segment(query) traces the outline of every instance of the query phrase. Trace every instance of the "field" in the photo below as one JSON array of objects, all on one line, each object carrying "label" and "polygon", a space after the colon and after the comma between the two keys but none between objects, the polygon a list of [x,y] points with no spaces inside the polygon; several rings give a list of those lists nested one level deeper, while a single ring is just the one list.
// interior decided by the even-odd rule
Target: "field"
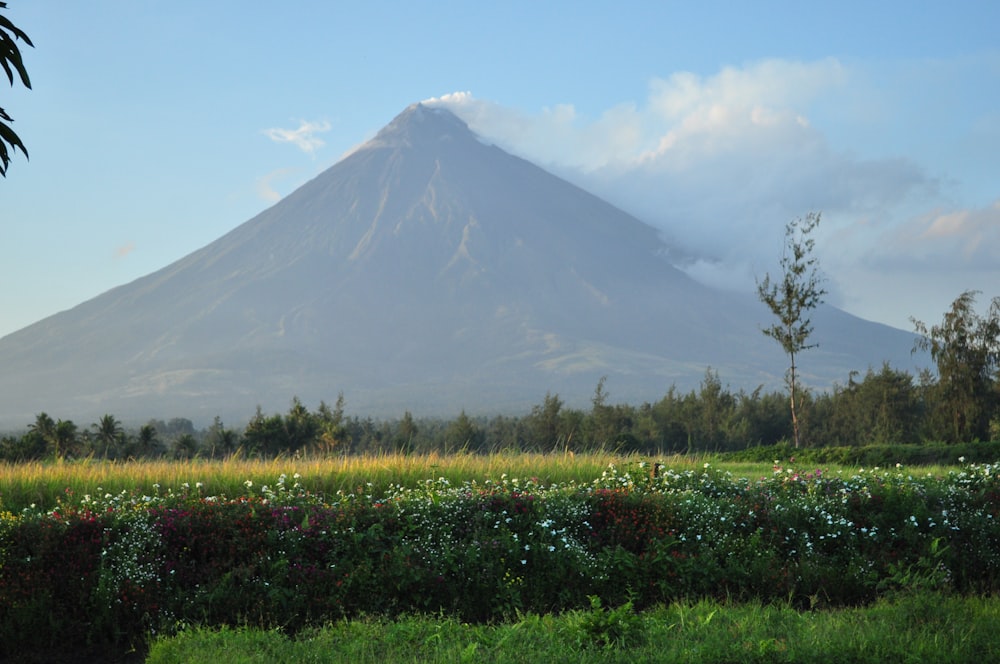
[{"label": "field", "polygon": [[[267,661],[347,661],[339,656],[369,640],[375,631],[404,651],[370,649],[370,659],[395,659],[405,651],[407,639],[420,661],[528,661],[497,644],[528,639],[541,659],[574,652],[571,661],[623,661],[687,644],[717,661],[847,661],[823,656],[817,636],[840,630],[838,651],[856,653],[855,662],[903,659],[901,652],[947,646],[953,652],[997,652],[996,639],[978,626],[997,615],[1000,588],[1000,481],[990,464],[964,464],[955,468],[796,468],[780,458],[774,464],[723,465],[710,457],[653,459],[605,455],[383,456],[209,463],[55,463],[0,466],[0,657],[36,653],[38,662],[71,652],[94,654],[95,661],[142,652],[153,644],[152,661],[191,660],[191,647],[209,654],[223,642],[233,658],[243,647],[294,653]],[[894,632],[869,626],[873,615],[902,622]]]},{"label": "field", "polygon": [[[33,503],[48,510],[69,494],[74,495],[132,492],[158,493],[177,492],[198,485],[203,495],[246,496],[248,479],[255,487],[271,485],[283,474],[287,479],[298,475],[300,484],[314,494],[330,495],[355,492],[360,486],[367,493],[381,494],[395,486],[414,487],[428,479],[443,478],[454,484],[470,481],[499,480],[504,474],[512,478],[536,478],[541,484],[588,483],[613,464],[638,462],[638,458],[607,454],[551,455],[518,453],[490,455],[417,455],[389,454],[366,456],[279,458],[266,460],[233,458],[222,461],[189,460],[183,461],[104,462],[87,460],[69,463],[32,462],[0,465],[0,504],[10,511],[17,511]],[[704,463],[698,459],[678,456],[660,461],[678,469],[693,468]],[[734,467],[739,472],[755,468],[770,473],[770,468],[760,464],[742,464]]]}]

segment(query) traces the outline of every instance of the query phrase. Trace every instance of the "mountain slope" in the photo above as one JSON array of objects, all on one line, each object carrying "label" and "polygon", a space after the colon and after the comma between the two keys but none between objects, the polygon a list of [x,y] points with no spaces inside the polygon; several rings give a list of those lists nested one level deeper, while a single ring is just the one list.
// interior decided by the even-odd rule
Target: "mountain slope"
[{"label": "mountain slope", "polygon": [[[490,413],[525,408],[552,390],[571,403],[584,403],[603,374],[614,399],[655,400],[671,385],[696,386],[709,365],[732,385],[778,384],[785,367],[779,348],[758,332],[766,313],[758,302],[704,287],[670,265],[657,231],[582,190],[479,139],[451,112],[417,104],[405,110],[368,143],[264,212],[209,245],[156,272],[0,339],[0,422],[24,423],[42,409],[58,417],[96,417],[106,412],[133,419],[176,416],[207,419],[217,414],[244,422],[258,403],[268,410],[284,409],[294,394],[312,404],[343,391],[352,409],[375,415],[400,415],[403,409],[449,415],[461,409]],[[907,362],[910,335],[827,309],[816,327],[821,346],[802,359],[806,378],[823,387],[871,364]]]}]

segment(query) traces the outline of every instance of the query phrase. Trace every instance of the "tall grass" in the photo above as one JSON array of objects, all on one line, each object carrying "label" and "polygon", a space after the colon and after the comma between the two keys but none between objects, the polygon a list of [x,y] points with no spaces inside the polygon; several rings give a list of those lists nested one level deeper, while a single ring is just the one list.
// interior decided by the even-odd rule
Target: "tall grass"
[{"label": "tall grass", "polygon": [[[297,481],[306,491],[325,496],[354,492],[379,495],[394,486],[413,487],[424,480],[444,478],[451,482],[498,480],[505,474],[510,478],[535,479],[542,485],[591,482],[612,464],[620,467],[644,461],[655,462],[676,471],[700,468],[707,462],[738,477],[759,478],[773,474],[774,464],[748,461],[732,462],[715,455],[676,455],[655,458],[607,453],[499,453],[488,455],[460,454],[433,454],[392,453],[334,457],[305,456],[268,459],[247,459],[237,455],[226,459],[107,461],[92,459],[65,461],[0,462],[0,507],[13,512],[34,504],[39,509],[51,509],[69,495],[132,492],[151,495],[191,490],[197,487],[201,494],[235,496],[248,494],[247,481],[252,487],[271,486],[284,474],[289,485]],[[950,470],[945,466],[920,466],[913,474],[943,476]],[[775,460],[781,465],[807,472],[816,469]],[[824,473],[847,469],[842,466],[823,464]]]},{"label": "tall grass", "polygon": [[1000,601],[996,598],[960,597],[935,594],[916,594],[857,608],[828,611],[802,612],[789,607],[755,603],[723,604],[712,601],[677,603],[624,617],[626,638],[608,643],[605,637],[613,627],[588,611],[574,611],[558,615],[526,615],[513,624],[469,625],[447,617],[410,616],[391,621],[372,619],[342,621],[290,638],[277,631],[197,628],[155,641],[147,659],[148,664],[169,664],[194,661],[259,662],[373,663],[414,661],[425,662],[558,662],[599,663],[620,662],[761,663],[786,662],[987,662],[1000,658],[1000,644],[993,627],[1000,618]]},{"label": "tall grass", "polygon": [[[16,511],[33,504],[42,509],[51,509],[69,493],[79,496],[85,494],[132,492],[151,495],[197,489],[204,495],[244,496],[249,481],[252,487],[273,486],[282,474],[290,486],[295,480],[307,491],[327,496],[358,491],[377,496],[393,486],[413,487],[423,480],[444,478],[451,482],[498,480],[505,474],[512,478],[536,478],[540,484],[586,483],[595,479],[611,464],[620,465],[638,462],[640,457],[605,453],[583,454],[530,454],[526,453],[482,455],[462,454],[442,455],[432,453],[423,455],[389,454],[336,457],[283,457],[267,460],[232,457],[224,460],[148,461],[102,461],[90,459],[70,462],[32,462],[0,465],[0,504],[6,510]],[[688,469],[701,462],[689,457],[676,456],[658,461],[675,469]]]}]

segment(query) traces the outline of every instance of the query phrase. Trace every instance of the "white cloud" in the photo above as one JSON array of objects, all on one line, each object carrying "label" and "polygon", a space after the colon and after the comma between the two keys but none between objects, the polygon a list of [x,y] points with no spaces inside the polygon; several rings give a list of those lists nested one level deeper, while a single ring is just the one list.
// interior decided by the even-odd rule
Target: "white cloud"
[{"label": "white cloud", "polygon": [[[942,191],[952,183],[917,160],[922,156],[904,150],[913,139],[887,151],[885,143],[865,151],[873,126],[900,131],[905,118],[867,117],[872,89],[879,90],[870,70],[829,59],[813,62],[773,60],[726,68],[711,77],[682,72],[651,81],[645,99],[618,103],[594,117],[583,116],[572,104],[559,104],[533,113],[507,108],[462,91],[425,101],[450,107],[480,136],[591,191],[662,230],[679,255],[691,257],[684,269],[707,283],[753,291],[754,277],[775,268],[780,255],[784,224],[811,211],[823,211],[823,222],[817,232],[817,254],[829,278],[830,302],[905,327],[908,314],[931,317],[926,311],[891,312],[890,293],[925,283],[910,270],[939,270],[939,300],[950,292],[947,302],[929,301],[922,305],[943,309],[960,291],[1000,281],[1000,203],[981,210],[942,205]],[[882,86],[880,108],[908,108],[907,104],[892,104],[893,86]]]},{"label": "white cloud", "polygon": [[456,93],[428,101],[450,107],[480,135],[571,180],[663,230],[683,251],[702,257],[694,272],[715,282],[747,284],[753,266],[768,265],[780,244],[784,223],[809,211],[877,215],[917,191],[933,187],[933,182],[913,163],[903,158],[865,159],[833,149],[823,132],[811,124],[808,113],[814,105],[827,102],[850,83],[849,71],[835,59],[808,63],[769,60],[739,68],[729,67],[707,78],[684,72],[650,82],[648,97],[641,103],[619,103],[594,119],[582,118],[571,105],[554,106],[532,115],[473,98],[470,93]]},{"label": "white cloud", "polygon": [[275,142],[284,143],[292,143],[304,152],[312,154],[316,150],[325,144],[323,140],[317,136],[317,134],[329,131],[331,127],[328,121],[312,122],[301,120],[298,128],[294,129],[272,128],[264,130],[265,135]]}]

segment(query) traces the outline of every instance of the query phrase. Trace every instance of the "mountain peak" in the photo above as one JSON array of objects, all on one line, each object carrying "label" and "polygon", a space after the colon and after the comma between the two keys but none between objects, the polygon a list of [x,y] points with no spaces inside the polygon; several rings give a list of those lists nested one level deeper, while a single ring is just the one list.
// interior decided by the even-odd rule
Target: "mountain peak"
[{"label": "mountain peak", "polygon": [[377,134],[368,144],[373,147],[392,146],[416,146],[447,139],[467,139],[474,136],[466,124],[448,109],[436,106],[428,106],[418,102],[407,107]]},{"label": "mountain peak", "polygon": [[[664,244],[653,228],[564,180],[479,139],[460,118],[442,106],[417,103],[406,108],[370,142],[228,234],[166,267],[0,339],[0,424],[22,426],[41,410],[90,422],[107,412],[136,422],[159,416],[246,418],[255,403],[270,411],[286,407],[292,395],[314,404],[343,389],[354,407],[373,416],[394,416],[405,410],[451,416],[459,407],[491,414],[529,408],[547,390],[558,394],[565,404],[588,404],[595,384],[607,376],[618,400],[653,400],[672,384],[694,390],[709,365],[737,385],[780,384],[786,359],[759,331],[760,306],[755,298],[717,292],[698,284],[663,260]],[[906,367],[913,337],[842,316],[816,325],[820,348],[810,355],[808,382],[826,385],[854,369],[891,360],[894,367]]]}]

